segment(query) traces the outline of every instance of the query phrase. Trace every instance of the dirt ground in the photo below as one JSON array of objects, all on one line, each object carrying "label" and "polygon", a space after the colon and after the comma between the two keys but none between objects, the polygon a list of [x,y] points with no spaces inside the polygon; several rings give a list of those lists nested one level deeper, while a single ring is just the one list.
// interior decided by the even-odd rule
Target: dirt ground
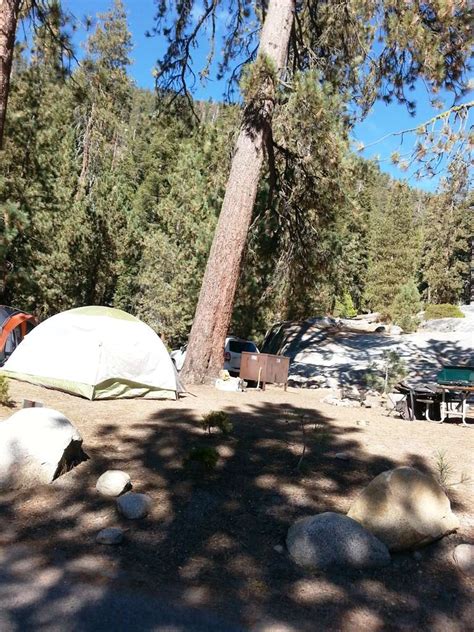
[{"label": "dirt ground", "polygon": [[[462,427],[458,421],[438,425],[423,421],[410,422],[387,416],[383,408],[337,408],[321,401],[327,391],[268,388],[265,392],[225,393],[206,386],[192,388],[192,394],[177,401],[130,400],[93,402],[26,384],[11,382],[10,391],[18,409],[23,398],[37,400],[64,413],[80,429],[90,459],[48,486],[0,495],[0,560],[8,560],[8,551],[23,551],[11,572],[41,578],[46,587],[39,597],[70,577],[100,587],[103,592],[124,589],[167,599],[168,603],[210,612],[219,617],[221,630],[239,629],[263,632],[308,632],[318,630],[426,630],[443,632],[473,630],[472,581],[458,571],[451,556],[456,543],[474,541],[474,476],[473,467],[474,429]],[[448,467],[445,477],[453,507],[462,524],[458,532],[418,552],[393,555],[391,566],[373,571],[331,571],[315,575],[293,565],[284,548],[287,529],[297,518],[325,511],[346,512],[357,495],[376,474],[398,465],[411,465],[439,475],[439,453]],[[130,473],[135,491],[148,493],[153,499],[153,511],[144,521],[126,521],[117,514],[114,501],[99,497],[94,486],[99,475],[112,467]],[[194,445],[215,445],[220,456],[216,470],[207,476],[183,467],[183,460]],[[196,422],[209,410],[226,410],[234,426],[232,436],[206,435]],[[123,526],[127,531],[123,544],[113,548],[94,543],[97,531],[107,526]],[[35,603],[18,606],[13,614],[27,630]],[[303,447],[299,416],[305,415],[307,450],[299,472],[296,468]],[[0,407],[0,420],[8,416],[13,410]],[[345,461],[334,456],[342,451],[350,457]]]}]

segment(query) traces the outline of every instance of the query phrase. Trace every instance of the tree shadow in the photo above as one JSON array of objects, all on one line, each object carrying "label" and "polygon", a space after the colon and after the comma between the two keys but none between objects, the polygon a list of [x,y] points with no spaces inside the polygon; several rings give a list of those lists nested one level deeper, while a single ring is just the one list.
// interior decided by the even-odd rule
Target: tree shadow
[{"label": "tree shadow", "polygon": [[416,337],[410,335],[394,336],[374,333],[368,334],[326,329],[317,329],[306,323],[297,330],[291,329],[287,332],[280,332],[275,338],[275,343],[272,348],[274,353],[281,353],[291,358],[290,374],[310,378],[319,375],[336,378],[341,384],[352,383],[361,383],[365,374],[373,362],[382,359],[384,351],[395,351],[406,364],[409,379],[418,383],[435,381],[437,373],[445,365],[474,365],[474,355],[471,342],[468,347],[460,341],[447,338],[437,338],[424,333]]},{"label": "tree shadow", "polygon": [[[0,570],[0,604],[5,620],[2,630],[52,629],[61,620],[61,629],[82,630],[292,630],[419,629],[466,629],[470,595],[463,578],[446,558],[458,536],[451,536],[423,550],[416,559],[411,553],[394,555],[391,566],[365,572],[341,569],[315,574],[300,569],[288,557],[284,548],[287,529],[297,518],[326,511],[347,511],[353,499],[374,476],[399,464],[393,459],[369,454],[364,448],[362,428],[342,426],[315,409],[255,402],[244,410],[231,406],[226,407],[235,429],[230,437],[202,432],[195,409],[163,407],[146,419],[123,424],[107,420],[97,425],[95,446],[85,446],[92,459],[38,492],[17,492],[0,496],[4,557]],[[154,508],[145,520],[128,522],[117,514],[114,501],[100,497],[94,489],[96,480],[106,468],[127,470],[137,491],[151,494]],[[214,447],[220,453],[217,468],[208,474],[183,468],[183,460],[193,446],[204,444]],[[127,530],[124,543],[114,548],[95,544],[97,530],[117,524]],[[429,471],[428,462],[415,453],[404,463]],[[298,471],[303,445],[302,419],[305,426],[306,453]],[[349,460],[336,458],[342,451]]]}]

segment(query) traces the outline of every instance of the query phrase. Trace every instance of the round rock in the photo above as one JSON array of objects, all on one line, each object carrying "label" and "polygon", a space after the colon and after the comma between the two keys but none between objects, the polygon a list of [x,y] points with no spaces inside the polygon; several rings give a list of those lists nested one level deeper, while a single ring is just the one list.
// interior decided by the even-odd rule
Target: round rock
[{"label": "round rock", "polygon": [[114,497],[118,496],[131,487],[131,480],[129,475],[125,472],[118,470],[108,470],[99,477],[96,484],[96,488],[99,493],[105,496]]},{"label": "round rock", "polygon": [[455,547],[453,554],[454,559],[459,568],[464,572],[469,575],[474,575],[474,545],[472,544],[463,543]]},{"label": "round rock", "polygon": [[338,389],[339,387],[339,383],[337,379],[333,377],[328,377],[326,380],[326,387],[332,389]]},{"label": "round rock", "polygon": [[97,534],[96,538],[96,542],[101,544],[112,545],[120,544],[123,539],[123,533],[122,529],[115,527],[111,527],[103,529]]},{"label": "round rock", "polygon": [[399,467],[381,474],[372,480],[355,501],[347,515],[357,521],[387,545],[390,551],[411,550],[432,542],[459,528],[459,520],[451,511],[450,502],[440,485],[431,477],[412,467]]},{"label": "round rock", "polygon": [[117,499],[117,504],[119,512],[125,517],[129,519],[139,519],[144,517],[148,514],[151,507],[151,497],[145,494],[129,492],[121,496]]},{"label": "round rock", "polygon": [[312,376],[311,380],[320,386],[321,386],[326,384],[327,380],[326,376],[321,375],[317,375],[313,377]]},{"label": "round rock", "polygon": [[379,567],[384,566],[390,563],[390,555],[386,546],[354,520],[345,516],[331,512],[327,512],[299,520],[289,529],[286,540],[289,553],[293,560],[299,565],[312,570],[323,570],[333,566],[360,569]]},{"label": "round rock", "polygon": [[0,489],[32,488],[38,485],[51,483],[61,475],[89,458],[82,448],[82,437],[72,423],[61,413],[53,409],[41,407],[21,409],[0,423]]}]

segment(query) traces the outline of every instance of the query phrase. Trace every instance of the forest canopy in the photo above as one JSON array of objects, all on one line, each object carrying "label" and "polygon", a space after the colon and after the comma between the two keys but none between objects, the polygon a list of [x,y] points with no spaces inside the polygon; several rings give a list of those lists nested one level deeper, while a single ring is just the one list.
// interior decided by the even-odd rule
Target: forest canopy
[{"label": "forest canopy", "polygon": [[[1,302],[30,310],[43,318],[68,308],[90,304],[114,305],[140,316],[173,346],[187,340],[224,193],[242,106],[189,100],[188,95],[163,89],[153,92],[137,88],[130,76],[131,37],[123,4],[117,1],[106,14],[100,16],[88,37],[85,56],[79,65],[65,63],[68,52],[64,17],[57,2],[47,25],[37,25],[30,45],[17,44],[13,63],[0,176],[0,266],[2,271]],[[275,106],[272,130],[275,154],[265,165],[259,187],[234,308],[232,330],[240,335],[261,338],[273,322],[328,314],[351,315],[357,311],[379,310],[397,322],[404,301],[419,310],[420,302],[457,303],[468,300],[471,238],[474,233],[468,168],[462,155],[452,162],[438,193],[428,194],[382,173],[376,163],[362,158],[351,149],[347,95],[340,86],[350,80],[347,70],[336,75],[304,65],[295,68],[291,90],[282,89]],[[350,81],[360,100],[367,97],[365,85]],[[245,72],[240,82],[244,93],[253,86]],[[386,95],[399,96],[396,82],[386,87]]]}]

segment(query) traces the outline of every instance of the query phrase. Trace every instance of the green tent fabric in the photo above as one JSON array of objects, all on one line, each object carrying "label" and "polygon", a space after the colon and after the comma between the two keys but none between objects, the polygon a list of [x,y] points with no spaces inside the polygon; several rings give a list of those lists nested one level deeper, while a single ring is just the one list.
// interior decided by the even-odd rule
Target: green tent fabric
[{"label": "green tent fabric", "polygon": [[0,371],[4,376],[53,388],[92,399],[127,398],[134,397],[159,398],[175,398],[182,389],[171,359],[161,340],[151,328],[137,318],[121,310],[99,306],[88,306],[67,311],[49,318],[34,329],[20,344]]}]

